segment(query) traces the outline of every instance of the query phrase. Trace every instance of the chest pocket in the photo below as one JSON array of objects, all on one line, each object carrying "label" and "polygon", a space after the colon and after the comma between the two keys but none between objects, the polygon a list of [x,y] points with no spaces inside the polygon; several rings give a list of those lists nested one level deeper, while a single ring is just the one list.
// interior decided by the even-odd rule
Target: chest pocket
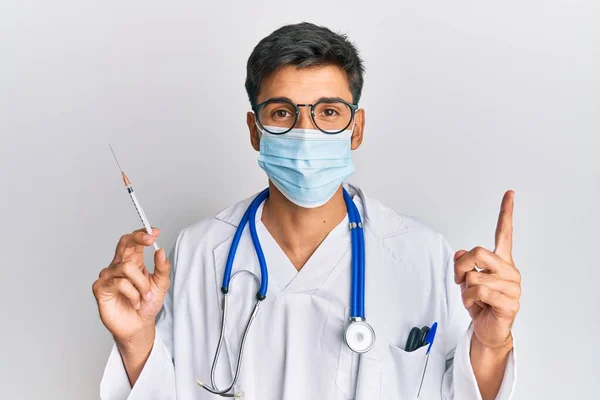
[{"label": "chest pocket", "polygon": [[[425,366],[427,346],[423,346],[412,352],[408,352],[403,349],[398,347],[391,343],[388,343],[388,354],[386,354],[383,372],[384,376],[382,382],[385,398],[402,399],[416,399],[423,372]],[[433,361],[430,358],[429,362]]]}]

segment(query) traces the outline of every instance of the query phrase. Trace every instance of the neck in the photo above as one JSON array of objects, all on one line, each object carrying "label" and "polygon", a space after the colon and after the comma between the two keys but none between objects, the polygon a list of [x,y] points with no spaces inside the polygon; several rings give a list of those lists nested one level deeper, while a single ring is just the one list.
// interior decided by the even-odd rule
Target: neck
[{"label": "neck", "polygon": [[345,217],[347,211],[341,186],[330,200],[322,206],[308,209],[297,206],[286,198],[270,181],[269,184],[270,194],[264,205],[261,220],[275,240],[298,270],[303,266],[324,239]]}]

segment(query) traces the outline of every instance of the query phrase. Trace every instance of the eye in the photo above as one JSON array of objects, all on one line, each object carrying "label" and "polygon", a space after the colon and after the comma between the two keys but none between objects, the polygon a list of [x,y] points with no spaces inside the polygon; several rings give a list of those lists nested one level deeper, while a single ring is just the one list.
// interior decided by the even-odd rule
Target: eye
[{"label": "eye", "polygon": [[323,110],[323,115],[326,117],[333,117],[339,115],[339,114],[336,109],[331,108],[327,108]]},{"label": "eye", "polygon": [[275,118],[281,118],[279,119],[288,118],[292,116],[292,115],[288,110],[284,109],[277,109],[272,112],[272,116]]}]

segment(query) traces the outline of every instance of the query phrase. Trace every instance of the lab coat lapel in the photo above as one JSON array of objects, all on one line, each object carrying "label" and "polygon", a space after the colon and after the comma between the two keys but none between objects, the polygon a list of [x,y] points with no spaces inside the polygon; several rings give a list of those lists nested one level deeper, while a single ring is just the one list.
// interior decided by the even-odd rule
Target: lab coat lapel
[{"label": "lab coat lapel", "polygon": [[406,222],[393,210],[383,207],[381,203],[366,196],[363,190],[349,183],[344,183],[344,187],[353,199],[359,209],[365,228],[370,230],[379,241],[406,232],[408,228]]}]

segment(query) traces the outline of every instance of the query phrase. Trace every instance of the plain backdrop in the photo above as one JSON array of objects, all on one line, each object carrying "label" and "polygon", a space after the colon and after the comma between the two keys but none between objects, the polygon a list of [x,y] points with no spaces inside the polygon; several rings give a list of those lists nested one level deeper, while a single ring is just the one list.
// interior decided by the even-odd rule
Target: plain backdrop
[{"label": "plain backdrop", "polygon": [[249,143],[245,120],[249,105],[244,88],[246,60],[259,40],[283,24],[310,21],[349,35],[365,60],[366,70],[363,100],[367,120],[364,144],[353,156],[358,169],[351,179],[373,197],[402,212],[417,217],[445,235],[455,249],[480,245],[493,249],[494,231],[501,198],[506,189],[515,189],[514,258],[523,275],[521,310],[515,325],[519,381],[514,399],[597,399],[600,388],[598,261],[600,211],[600,1],[413,2],[397,1],[253,1],[249,2],[185,1],[5,1],[0,1],[0,209],[2,213],[0,280],[0,399],[98,399],[99,383],[111,345],[111,337],[100,322],[91,289],[99,271],[110,263],[118,237],[141,226],[107,145],[111,142],[152,224],[163,229],[158,243],[169,250],[180,230],[265,187],[266,178]]}]

